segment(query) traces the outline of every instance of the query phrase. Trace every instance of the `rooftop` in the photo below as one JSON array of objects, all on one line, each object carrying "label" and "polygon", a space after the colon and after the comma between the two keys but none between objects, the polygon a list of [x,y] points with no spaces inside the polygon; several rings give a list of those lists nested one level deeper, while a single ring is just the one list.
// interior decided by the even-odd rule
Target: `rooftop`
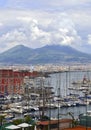
[{"label": "rooftop", "polygon": [[70,128],[66,128],[63,130],[91,130],[91,128],[88,127],[88,128],[81,126],[76,126],[78,127]]}]

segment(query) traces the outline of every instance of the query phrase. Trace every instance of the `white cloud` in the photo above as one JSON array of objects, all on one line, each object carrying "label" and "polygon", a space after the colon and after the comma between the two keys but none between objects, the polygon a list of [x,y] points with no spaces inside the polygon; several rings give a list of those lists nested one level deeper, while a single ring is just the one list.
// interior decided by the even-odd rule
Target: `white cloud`
[{"label": "white cloud", "polygon": [[18,31],[18,30],[14,30],[12,31],[7,33],[3,35],[2,34],[1,41],[4,41],[5,39],[5,42],[9,41],[7,42],[12,42],[16,41],[17,42],[21,42],[25,40],[25,36],[24,33]]},{"label": "white cloud", "polygon": [[78,6],[85,5],[90,2],[91,2],[90,0],[60,0],[62,1],[58,0],[53,0],[55,1],[51,0],[50,1],[46,0],[48,1],[46,3],[51,6],[58,7],[60,6],[63,7],[61,6],[65,7]]},{"label": "white cloud", "polygon": [[91,34],[89,34],[88,37],[88,44],[91,44]]},{"label": "white cloud", "polygon": [[85,9],[81,9],[83,10],[73,10],[69,11],[70,18],[71,18],[73,22],[77,25],[79,25],[79,27],[83,29],[83,28],[87,29],[85,28],[89,26],[90,28],[91,25],[91,13],[90,15],[91,10],[87,9],[89,10]]},{"label": "white cloud", "polygon": [[0,23],[0,27],[3,26],[3,23]]},{"label": "white cloud", "polygon": [[59,15],[61,16],[56,17],[56,20],[53,20],[50,25],[50,28],[49,28],[52,35],[53,35],[52,40],[53,38],[52,42],[56,44],[68,45],[75,46],[76,46],[78,41],[80,41],[80,37],[77,33],[76,28],[75,30],[75,26],[71,19],[69,19],[69,16],[67,14],[63,13],[61,14]]},{"label": "white cloud", "polygon": [[[75,26],[73,22],[66,13],[60,13],[57,17],[56,14],[49,14],[49,15],[46,13],[45,19],[43,19],[37,16],[38,17],[26,16],[19,16],[15,17],[15,21],[16,22],[12,23],[12,17],[10,22],[10,18],[8,22],[7,23],[7,27],[9,23],[9,27],[11,22],[12,24],[11,29],[9,30],[5,33],[0,36],[0,44],[5,44],[6,48],[4,49],[8,49],[8,48],[18,44],[23,44],[33,48],[41,47],[47,44],[56,44],[69,45],[75,47],[77,46],[78,40],[80,44],[81,39],[77,32],[75,28]],[[39,15],[40,17],[40,12]],[[14,22],[14,17],[13,20]],[[18,28],[17,26],[18,24]]]},{"label": "white cloud", "polygon": [[[8,47],[13,47],[14,45],[23,44],[33,48],[39,47],[43,46],[47,44],[56,44],[69,45],[74,47],[79,48],[80,45],[82,41],[82,37],[80,34],[79,30],[81,31],[85,30],[85,34],[87,32],[87,27],[88,27],[90,31],[91,24],[91,20],[90,9],[88,10],[74,10],[73,8],[69,10],[67,11],[69,12],[62,12],[59,10],[55,11],[50,11],[32,10],[34,11],[26,10],[16,10],[12,9],[2,10],[0,12],[0,21],[2,28],[0,36],[0,51],[2,48],[2,46],[4,46],[2,50],[10,48]],[[66,6],[67,3],[64,2],[69,2],[64,0],[64,1],[61,2]],[[84,0],[84,4],[86,1]],[[72,1],[73,3],[71,4],[74,4],[74,2]],[[78,1],[81,2],[81,0]],[[87,36],[88,34],[88,33],[86,34]],[[51,0],[50,3],[51,5]],[[76,1],[75,2],[79,2],[77,1]],[[3,22],[3,27],[2,25]]]},{"label": "white cloud", "polygon": [[71,8],[73,6],[78,6],[85,5],[91,2],[90,0],[36,0],[38,1],[32,0],[21,0],[23,1],[19,0],[6,0],[8,1],[3,3],[4,7],[8,8],[23,9],[43,9],[41,10],[46,9],[50,9],[48,8],[52,9],[60,7],[62,8],[62,7],[66,8],[64,7],[68,8],[70,7]]},{"label": "white cloud", "polygon": [[20,30],[12,30],[14,31],[7,32],[7,33],[2,35],[0,38],[0,44],[4,44],[0,46],[3,48],[3,52],[4,51],[10,48],[15,46],[16,45],[22,44],[23,42],[23,45],[25,40],[26,42],[26,37],[24,33],[19,31]]}]

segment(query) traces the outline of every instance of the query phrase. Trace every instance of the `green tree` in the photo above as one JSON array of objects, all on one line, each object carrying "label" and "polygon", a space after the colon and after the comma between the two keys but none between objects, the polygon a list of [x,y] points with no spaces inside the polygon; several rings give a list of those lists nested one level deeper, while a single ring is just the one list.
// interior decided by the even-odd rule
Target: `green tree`
[{"label": "green tree", "polygon": [[24,120],[26,123],[30,123],[32,120],[32,118],[28,115],[26,116],[25,116]]},{"label": "green tree", "polygon": [[0,126],[4,125],[3,124],[4,121],[5,123],[5,115],[0,115]]},{"label": "green tree", "polygon": [[13,119],[13,124],[18,125],[22,123],[23,121],[23,119],[15,119],[14,121]]}]

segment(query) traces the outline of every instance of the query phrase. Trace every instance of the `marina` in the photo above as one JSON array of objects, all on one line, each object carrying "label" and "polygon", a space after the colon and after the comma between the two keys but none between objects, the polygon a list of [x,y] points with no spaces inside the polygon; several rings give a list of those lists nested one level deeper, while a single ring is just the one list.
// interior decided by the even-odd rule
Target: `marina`
[{"label": "marina", "polygon": [[[88,78],[87,76],[89,75],[89,80],[91,75],[86,72],[61,72],[63,73],[50,74],[49,77],[46,78],[40,77],[34,79],[30,79],[30,81],[28,81],[25,87],[25,92],[24,96],[22,95],[16,94],[12,96],[12,94],[10,95],[5,96],[1,95],[0,102],[2,108],[4,108],[6,104],[6,108],[8,107],[13,111],[18,111],[20,108],[20,113],[25,113],[22,111],[27,111],[31,108],[32,111],[33,107],[36,109],[34,111],[38,110],[42,110],[43,106],[46,109],[57,109],[58,107],[62,108],[67,107],[65,108],[70,107],[85,106],[89,104],[90,106],[91,102],[90,88],[90,84],[88,81],[86,84],[86,79],[84,80],[84,75]],[[14,104],[17,103],[17,106],[13,106],[12,104]],[[26,108],[22,107],[24,106],[27,105],[27,107]],[[74,83],[74,81],[77,81],[77,83]],[[83,79],[84,81],[85,83],[83,83]],[[23,99],[24,97],[25,99],[25,100]],[[29,79],[24,79],[27,80]],[[83,85],[85,86],[80,86]],[[18,108],[13,108],[16,107]],[[82,82],[79,82],[80,81]],[[33,105],[35,106],[32,106]]]},{"label": "marina", "polygon": [[[52,73],[47,75],[49,76],[44,76],[44,72],[39,75],[36,72],[37,76],[30,75],[29,72],[25,73],[26,71],[22,74],[26,73],[24,77],[20,77],[19,75],[21,71],[19,73],[17,72],[19,79],[22,79],[22,85],[19,85],[19,80],[16,80],[15,85],[16,83],[16,91],[12,86],[12,91],[9,90],[11,89],[4,89],[6,93],[0,93],[0,116],[4,116],[4,120],[8,123],[13,121],[19,119],[23,120],[26,116],[30,116],[33,120],[38,121],[43,120],[44,116],[48,121],[50,117],[51,120],[55,120],[72,119],[74,118],[75,120],[82,119],[78,116],[86,114],[87,112],[91,110],[91,72],[75,71],[64,71],[57,73]],[[9,82],[9,88],[11,88],[10,84],[10,80],[8,80]],[[17,78],[13,76],[13,80]],[[8,73],[7,78],[10,77]],[[7,91],[11,93],[9,95]],[[31,76],[27,76],[27,74],[29,75]],[[20,90],[18,92],[19,87]],[[18,86],[18,88],[17,89],[17,84]],[[5,78],[0,78],[3,79]]]}]

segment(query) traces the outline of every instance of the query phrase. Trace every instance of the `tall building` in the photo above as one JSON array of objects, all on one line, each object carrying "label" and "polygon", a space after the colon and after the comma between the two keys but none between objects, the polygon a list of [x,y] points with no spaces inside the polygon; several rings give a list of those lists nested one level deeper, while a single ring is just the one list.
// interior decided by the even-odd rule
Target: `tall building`
[{"label": "tall building", "polygon": [[35,77],[39,74],[36,72],[31,72],[23,70],[15,71],[11,69],[0,69],[0,93],[3,94],[23,94],[24,90],[24,80],[25,76],[34,77]]}]

